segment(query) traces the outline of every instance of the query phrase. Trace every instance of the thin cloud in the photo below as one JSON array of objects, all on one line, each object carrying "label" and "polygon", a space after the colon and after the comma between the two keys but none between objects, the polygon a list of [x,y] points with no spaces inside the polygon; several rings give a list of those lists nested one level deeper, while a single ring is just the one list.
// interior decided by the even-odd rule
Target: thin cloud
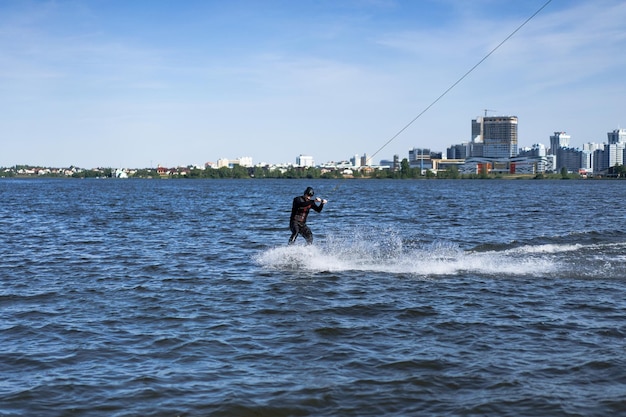
[{"label": "thin cloud", "polygon": [[[46,157],[74,164],[106,164],[107,158],[119,158],[120,152],[104,143],[126,146],[129,166],[150,159],[177,165],[204,152],[203,161],[244,153],[263,161],[288,161],[304,151],[312,153],[317,161],[346,159],[358,152],[373,152],[528,17],[542,2],[475,1],[394,2],[366,1],[271,3],[200,3],[174,10],[157,3],[148,16],[138,15],[135,7],[106,3],[31,3],[32,7],[0,6],[0,109],[7,117],[6,129],[13,143],[0,158],[0,166],[26,162],[28,154],[45,139]],[[404,155],[409,147],[422,146],[442,151],[448,146],[468,139],[470,120],[488,107],[520,117],[520,142],[530,145],[547,137],[553,130],[568,130],[576,138],[602,137],[619,122],[625,60],[626,33],[621,27],[626,18],[626,3],[608,0],[595,2],[553,2],[383,152],[378,156]],[[85,152],[85,161],[66,160],[68,153],[53,152],[81,142],[86,137],[97,152]],[[167,162],[159,153],[181,158]],[[78,158],[84,145],[71,155]]]}]

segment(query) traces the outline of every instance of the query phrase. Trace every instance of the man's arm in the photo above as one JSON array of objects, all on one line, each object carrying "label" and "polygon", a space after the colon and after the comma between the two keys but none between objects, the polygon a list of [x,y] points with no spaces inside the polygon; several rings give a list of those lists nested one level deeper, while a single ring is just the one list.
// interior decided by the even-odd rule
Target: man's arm
[{"label": "man's arm", "polygon": [[320,204],[319,205],[315,204],[313,204],[313,201],[309,201],[312,203],[312,207],[317,213],[321,212],[323,208],[325,203],[327,203],[327,200],[321,200],[320,198],[316,198],[315,201],[316,202],[320,202]]},{"label": "man's arm", "polygon": [[301,197],[295,197],[293,201],[293,208],[296,209],[311,206],[315,207],[314,205],[314,201],[312,200],[307,200]]}]

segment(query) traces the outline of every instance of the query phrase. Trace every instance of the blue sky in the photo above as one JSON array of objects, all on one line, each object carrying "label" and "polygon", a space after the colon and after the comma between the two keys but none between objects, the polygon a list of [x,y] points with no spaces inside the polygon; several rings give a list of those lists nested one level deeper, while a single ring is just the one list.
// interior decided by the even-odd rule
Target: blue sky
[{"label": "blue sky", "polygon": [[[254,163],[294,162],[299,154],[313,155],[316,163],[344,160],[356,154],[374,153],[516,28],[544,4],[547,0],[426,0],[178,1],[58,0],[54,1],[2,0],[0,4],[0,167],[13,165],[139,167],[199,164],[223,158],[252,157]],[[427,147],[438,151],[470,139],[471,119],[483,114],[519,116],[519,146],[548,142],[554,131],[565,131],[572,136],[571,146],[606,141],[606,132],[626,126],[626,2],[619,0],[552,0],[548,6],[458,85],[374,157],[375,162],[397,154],[404,158],[412,147]]]}]

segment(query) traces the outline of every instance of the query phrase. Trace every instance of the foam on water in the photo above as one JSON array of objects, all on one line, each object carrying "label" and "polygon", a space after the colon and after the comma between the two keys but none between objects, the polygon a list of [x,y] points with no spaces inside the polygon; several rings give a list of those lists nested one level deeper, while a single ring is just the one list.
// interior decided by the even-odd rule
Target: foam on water
[{"label": "foam on water", "polygon": [[276,247],[258,253],[254,260],[263,268],[279,270],[299,270],[317,272],[367,271],[424,276],[452,275],[461,272],[508,275],[540,275],[553,272],[559,268],[559,264],[551,255],[558,252],[576,250],[576,245],[544,245],[536,247],[529,246],[499,251],[475,252],[465,251],[453,244],[442,242],[416,246],[404,246],[402,241],[393,237],[377,239],[343,240],[331,239],[321,244],[309,246],[299,245]]},{"label": "foam on water", "polygon": [[540,245],[527,245],[507,250],[506,252],[513,254],[515,253],[524,254],[538,254],[555,253],[570,252],[580,250],[584,246],[580,244],[542,244]]}]

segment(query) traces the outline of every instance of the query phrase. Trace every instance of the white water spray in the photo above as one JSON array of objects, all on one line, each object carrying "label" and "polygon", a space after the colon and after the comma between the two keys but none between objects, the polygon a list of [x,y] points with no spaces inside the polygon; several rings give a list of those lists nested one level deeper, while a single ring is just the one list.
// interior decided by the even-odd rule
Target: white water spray
[{"label": "white water spray", "polygon": [[421,276],[435,276],[454,275],[461,272],[494,275],[540,275],[553,272],[558,269],[558,263],[553,256],[554,252],[576,250],[569,246],[560,248],[544,246],[535,247],[529,246],[498,251],[473,252],[461,250],[456,244],[439,241],[427,244],[405,244],[397,232],[389,231],[371,231],[356,233],[346,236],[334,235],[323,242],[311,246],[297,245],[277,247],[263,251],[255,256],[256,263],[265,269],[319,272],[333,272],[352,271],[375,272]]}]

